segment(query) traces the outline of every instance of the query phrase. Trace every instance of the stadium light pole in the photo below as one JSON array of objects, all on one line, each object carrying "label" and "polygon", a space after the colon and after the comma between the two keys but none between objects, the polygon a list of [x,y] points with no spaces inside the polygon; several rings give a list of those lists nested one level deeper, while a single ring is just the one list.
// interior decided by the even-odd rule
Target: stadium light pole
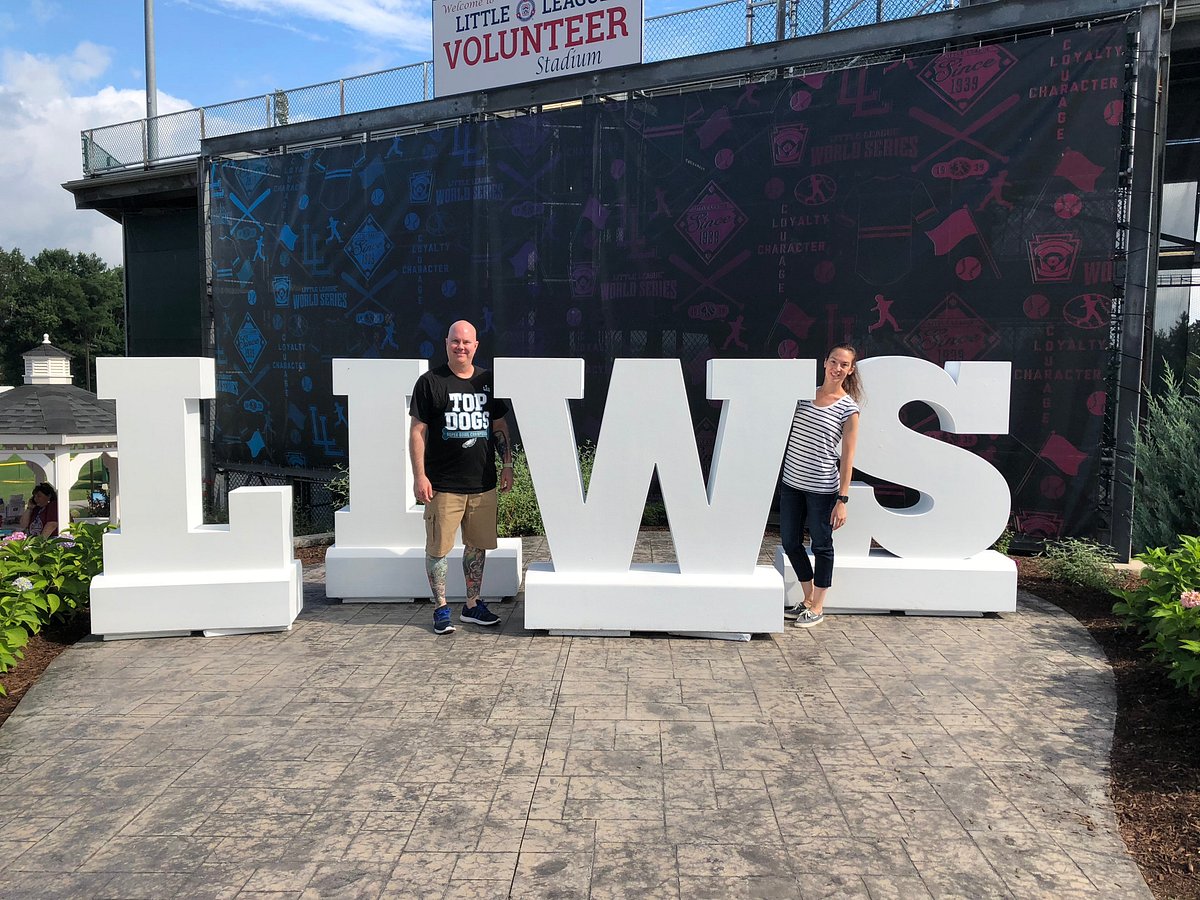
[{"label": "stadium light pole", "polygon": [[146,77],[147,141],[147,157],[145,161],[147,165],[157,157],[157,97],[155,59],[154,41],[153,0],[144,0],[145,59]]}]

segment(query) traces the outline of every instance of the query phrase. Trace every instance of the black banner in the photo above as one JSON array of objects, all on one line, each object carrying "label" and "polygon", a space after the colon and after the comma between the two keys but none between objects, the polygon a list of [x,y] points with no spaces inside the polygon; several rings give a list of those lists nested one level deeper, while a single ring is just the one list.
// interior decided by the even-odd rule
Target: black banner
[{"label": "black banner", "polygon": [[[1014,371],[1010,436],[943,436],[988,458],[1010,481],[1019,530],[1041,536],[1092,533],[1097,526],[1096,479],[1104,413],[1126,47],[1124,26],[1108,26],[974,47],[928,57],[715,90],[569,108],[264,159],[214,161],[209,184],[218,378],[215,460],[222,465],[256,464],[325,470],[346,459],[346,399],[332,395],[330,360],[337,357],[443,357],[448,324],[466,317],[478,326],[483,365],[496,356],[572,356],[587,360],[587,397],[575,411],[579,439],[597,437],[613,357],[678,357],[684,365],[702,459],[710,458],[720,410],[704,398],[705,363],[710,357],[821,357],[831,344],[849,339],[864,356],[912,355],[931,360],[1012,360]],[[938,425],[927,407],[914,406],[908,424],[931,434]]]}]

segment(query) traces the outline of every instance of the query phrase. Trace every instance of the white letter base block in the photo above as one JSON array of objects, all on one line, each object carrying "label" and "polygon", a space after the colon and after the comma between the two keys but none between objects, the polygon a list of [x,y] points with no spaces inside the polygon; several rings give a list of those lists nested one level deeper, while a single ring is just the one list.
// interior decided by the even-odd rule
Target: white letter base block
[{"label": "white letter base block", "polygon": [[92,632],[108,640],[113,639],[187,635],[200,630],[208,636],[288,630],[303,607],[302,565],[294,559],[283,569],[216,571],[204,570],[141,574],[97,575],[91,583],[92,613]]},{"label": "white letter base block", "polygon": [[[966,559],[899,558],[881,550],[871,550],[869,557],[836,558],[833,583],[823,611],[834,613],[863,613],[901,611],[907,614],[928,615],[979,615],[985,612],[1014,612],[1016,607],[1017,571],[1015,563],[1007,557],[989,549]],[[794,571],[781,546],[776,546],[775,567],[782,575],[788,605],[801,604],[803,596]]]},{"label": "white letter base block", "polygon": [[[429,599],[432,595],[426,571],[424,547],[340,547],[335,544],[326,552],[326,595],[344,602],[411,602],[417,599]],[[523,559],[521,538],[500,538],[497,549],[487,551],[481,595],[485,600],[511,598],[519,592]],[[466,591],[462,568],[463,546],[456,546],[448,556],[447,597],[451,602],[464,600]]]},{"label": "white letter base block", "polygon": [[525,629],[577,634],[627,634],[633,631],[681,633],[711,632],[732,633],[766,633],[783,631],[783,591],[778,571],[768,566],[758,566],[748,575],[702,573],[685,576],[675,564],[634,564],[627,572],[557,573],[550,562],[530,563],[525,575]]}]

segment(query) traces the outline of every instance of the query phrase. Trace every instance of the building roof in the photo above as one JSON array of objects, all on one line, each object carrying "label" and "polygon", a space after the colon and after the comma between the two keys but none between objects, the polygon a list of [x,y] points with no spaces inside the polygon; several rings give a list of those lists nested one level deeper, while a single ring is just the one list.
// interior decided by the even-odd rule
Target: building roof
[{"label": "building roof", "polygon": [[47,334],[46,340],[27,351],[22,354],[22,358],[33,357],[46,357],[71,360],[72,355],[56,347],[49,343]]},{"label": "building roof", "polygon": [[96,395],[76,386],[67,384],[25,384],[0,394],[0,434],[8,435],[19,434],[33,438],[46,435],[116,435],[115,402],[110,400],[100,400]]}]

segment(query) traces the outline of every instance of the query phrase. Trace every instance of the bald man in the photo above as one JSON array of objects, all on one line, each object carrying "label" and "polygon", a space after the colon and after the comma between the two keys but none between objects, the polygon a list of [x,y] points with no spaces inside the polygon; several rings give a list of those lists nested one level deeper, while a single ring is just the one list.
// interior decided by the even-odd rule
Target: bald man
[{"label": "bald man", "polygon": [[[434,601],[434,632],[441,635],[455,631],[446,601],[447,558],[461,529],[464,544],[463,569],[466,586],[466,602],[459,621],[492,627],[501,621],[480,598],[486,551],[497,547],[497,487],[506,492],[512,488],[512,462],[507,422],[508,404],[492,396],[492,372],[473,365],[478,343],[475,326],[461,319],[450,327],[446,341],[448,363],[422,375],[414,387],[410,411],[410,451],[416,500],[425,504],[427,573]],[[495,455],[498,451],[503,464],[497,479]]]}]

